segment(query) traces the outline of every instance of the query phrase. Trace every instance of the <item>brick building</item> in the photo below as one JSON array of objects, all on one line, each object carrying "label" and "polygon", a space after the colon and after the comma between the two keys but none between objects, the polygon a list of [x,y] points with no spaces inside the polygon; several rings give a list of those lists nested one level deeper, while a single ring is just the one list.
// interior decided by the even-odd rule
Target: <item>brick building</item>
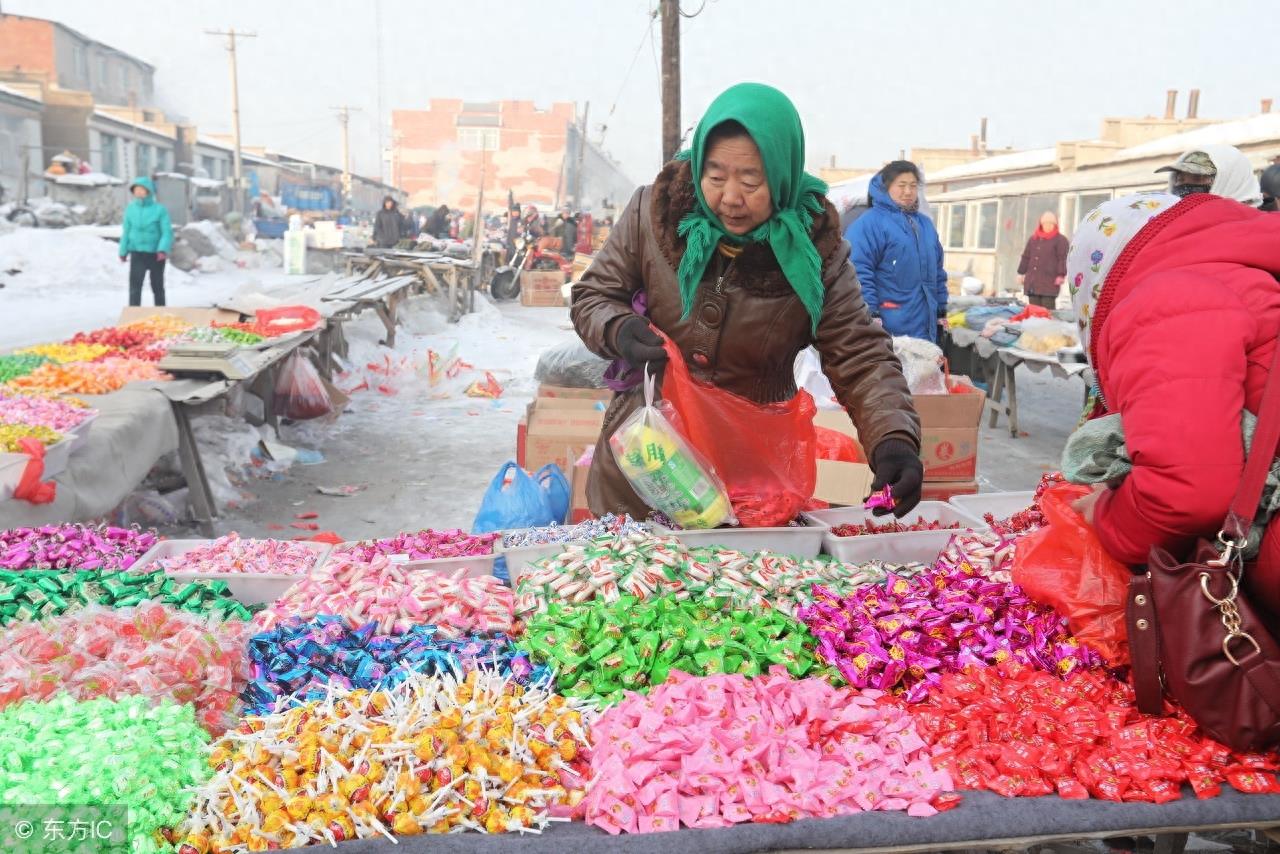
[{"label": "brick building", "polygon": [[[433,206],[441,203],[464,210],[474,210],[483,172],[487,211],[503,209],[510,191],[519,203],[550,206],[562,203],[574,204],[576,194],[581,196],[577,206],[599,211],[624,205],[635,185],[610,158],[589,141],[581,152],[574,104],[560,101],[542,110],[529,101],[467,102],[455,99],[432,99],[426,110],[395,110],[392,114],[392,183],[407,192],[410,206]],[[578,174],[579,158],[582,162],[581,181]]]},{"label": "brick building", "polygon": [[55,21],[19,15],[0,14],[0,70],[10,79],[24,79],[65,89],[89,92],[97,104],[150,106],[154,97],[154,67],[138,58],[95,40]]}]

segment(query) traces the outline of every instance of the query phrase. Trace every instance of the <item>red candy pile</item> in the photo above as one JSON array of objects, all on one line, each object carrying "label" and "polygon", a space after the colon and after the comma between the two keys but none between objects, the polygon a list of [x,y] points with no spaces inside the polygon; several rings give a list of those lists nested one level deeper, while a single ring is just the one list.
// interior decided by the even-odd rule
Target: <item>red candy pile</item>
[{"label": "red candy pile", "polygon": [[1280,793],[1274,772],[1280,765],[1277,754],[1238,754],[1203,735],[1186,716],[1152,718],[1137,712],[1131,687],[1101,673],[1077,671],[1065,680],[1011,662],[995,668],[974,668],[962,674],[946,674],[924,702],[908,708],[922,737],[940,750],[934,756],[934,765],[949,772],[960,789],[987,789],[1007,797],[1058,794],[1062,798],[1161,803],[1179,799],[1181,786],[1188,782],[1199,799],[1217,796],[1224,781],[1243,793]]},{"label": "red candy pile", "polygon": [[1066,482],[1063,474],[1054,472],[1045,474],[1036,488],[1033,501],[1030,507],[1012,514],[1007,520],[997,520],[991,512],[984,515],[984,521],[998,534],[1006,536],[1033,531],[1043,526],[1046,522],[1038,503],[1045,490],[1054,485]]},{"label": "red candy pile", "polygon": [[832,534],[838,537],[851,537],[876,534],[888,534],[921,531],[952,530],[961,528],[960,522],[947,525],[937,520],[927,520],[921,519],[907,524],[894,519],[881,523],[871,520],[855,524],[846,524],[837,526],[832,529]]}]

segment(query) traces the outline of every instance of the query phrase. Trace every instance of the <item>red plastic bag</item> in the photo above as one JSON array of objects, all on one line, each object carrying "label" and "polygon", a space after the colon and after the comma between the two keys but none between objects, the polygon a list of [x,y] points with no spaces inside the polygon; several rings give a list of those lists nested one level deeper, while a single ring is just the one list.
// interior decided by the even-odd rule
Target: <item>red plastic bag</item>
[{"label": "red plastic bag", "polygon": [[263,333],[270,337],[275,337],[313,328],[321,324],[322,318],[318,311],[308,306],[295,305],[257,310],[254,315],[255,322],[264,329]]},{"label": "red plastic bag", "polygon": [[52,502],[56,496],[57,485],[54,481],[42,482],[44,470],[45,446],[33,437],[25,437],[19,440],[19,446],[29,458],[13,494],[14,499],[27,501],[33,504],[46,504]]},{"label": "red plastic bag", "polygon": [[662,383],[662,395],[679,414],[682,434],[710,463],[725,484],[733,510],[742,527],[773,527],[789,525],[807,506],[816,485],[816,439],[812,421],[816,408],[810,393],[801,390],[788,402],[762,405],[691,377],[678,348],[668,340],[665,345],[670,359]]},{"label": "red plastic bag", "polygon": [[1044,491],[1037,502],[1046,520],[1046,526],[1018,540],[1015,553],[1013,580],[1038,602],[1051,606],[1066,617],[1074,635],[1097,650],[1113,666],[1128,664],[1129,657],[1125,619],[1126,598],[1131,574],[1128,568],[1108,554],[1093,529],[1071,505],[1090,492],[1089,487],[1070,484],[1058,484]]},{"label": "red plastic bag", "polygon": [[866,463],[859,446],[853,438],[835,430],[815,426],[815,459],[853,463]]},{"label": "red plastic bag", "polygon": [[294,352],[286,361],[278,376],[275,388],[275,406],[277,414],[293,420],[306,420],[329,415],[333,410],[331,399],[316,368],[301,352]]}]

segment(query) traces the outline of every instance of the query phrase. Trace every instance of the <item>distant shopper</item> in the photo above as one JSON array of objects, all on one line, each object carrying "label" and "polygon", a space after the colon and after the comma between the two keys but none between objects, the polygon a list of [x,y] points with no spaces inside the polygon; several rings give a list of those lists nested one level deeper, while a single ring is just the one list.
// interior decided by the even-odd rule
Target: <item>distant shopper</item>
[{"label": "distant shopper", "polygon": [[1066,260],[1069,248],[1069,240],[1059,232],[1057,216],[1052,212],[1048,210],[1041,215],[1037,229],[1028,241],[1018,268],[1018,283],[1023,287],[1029,303],[1053,311],[1066,275]]},{"label": "distant shopper", "polygon": [[165,306],[164,273],[167,256],[173,241],[173,231],[169,214],[166,208],[155,200],[155,188],[150,178],[142,177],[135,180],[129,187],[134,198],[125,209],[119,246],[119,256],[123,264],[127,257],[130,262],[129,285],[129,306],[141,306],[143,279],[148,276],[155,306]]},{"label": "distant shopper", "polygon": [[1273,164],[1263,171],[1260,181],[1260,187],[1263,199],[1260,209],[1264,211],[1273,212],[1280,210],[1280,164]]},{"label": "distant shopper", "polygon": [[555,234],[561,241],[560,253],[568,258],[572,258],[574,254],[574,248],[577,242],[578,221],[569,208],[565,207],[561,211],[556,225]]},{"label": "distant shopper", "polygon": [[1157,173],[1169,172],[1169,192],[1179,198],[1198,193],[1208,193],[1237,201],[1256,208],[1262,201],[1261,189],[1248,158],[1235,147],[1227,145],[1205,145],[1200,148],[1186,152],[1172,163],[1157,169]]},{"label": "distant shopper", "polygon": [[435,209],[430,215],[426,229],[427,233],[433,237],[439,239],[446,239],[449,234],[449,224],[450,212],[448,206],[442,204]]},{"label": "distant shopper", "polygon": [[536,240],[545,236],[546,231],[542,223],[542,219],[536,207],[530,205],[526,209],[523,221],[523,226],[525,230],[526,238],[530,240]]},{"label": "distant shopper", "polygon": [[388,249],[393,248],[398,244],[402,236],[403,225],[397,204],[393,197],[389,195],[384,198],[382,209],[376,215],[372,237],[375,247]]},{"label": "distant shopper", "polygon": [[864,298],[871,313],[892,336],[904,335],[931,341],[937,341],[940,323],[945,317],[948,298],[947,275],[943,267],[943,250],[933,221],[919,211],[921,176],[916,165],[908,161],[894,161],[885,166],[870,183],[871,208],[848,227],[845,236],[852,248],[851,256]]}]

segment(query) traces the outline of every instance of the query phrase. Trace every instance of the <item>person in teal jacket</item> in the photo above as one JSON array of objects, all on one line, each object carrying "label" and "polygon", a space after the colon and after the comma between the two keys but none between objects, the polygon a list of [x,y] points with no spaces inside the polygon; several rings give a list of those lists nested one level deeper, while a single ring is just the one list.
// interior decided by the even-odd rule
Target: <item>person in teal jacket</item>
[{"label": "person in teal jacket", "polygon": [[165,263],[173,241],[173,230],[167,209],[155,200],[155,188],[150,178],[140,177],[129,186],[134,198],[125,209],[119,248],[121,262],[130,259],[129,288],[129,306],[140,306],[144,278],[149,274],[155,306],[165,306],[164,275]]},{"label": "person in teal jacket", "polygon": [[848,225],[845,236],[851,247],[851,258],[868,308],[892,336],[902,335],[937,342],[941,320],[945,317],[948,298],[947,275],[943,265],[943,251],[935,226],[930,218],[919,211],[920,175],[918,168],[909,161],[890,162],[872,181],[869,190],[871,209]]}]

